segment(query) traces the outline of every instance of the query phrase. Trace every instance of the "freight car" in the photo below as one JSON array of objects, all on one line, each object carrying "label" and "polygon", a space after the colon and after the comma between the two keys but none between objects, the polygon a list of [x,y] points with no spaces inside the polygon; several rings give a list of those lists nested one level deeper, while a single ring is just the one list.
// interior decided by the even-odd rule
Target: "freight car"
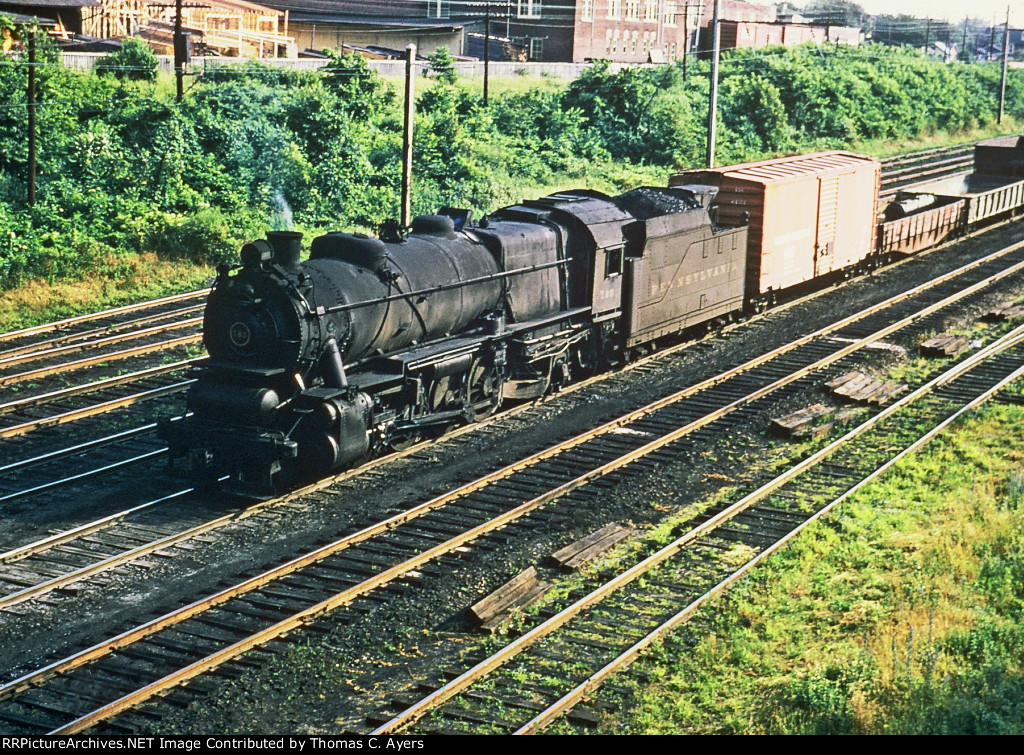
[{"label": "freight car", "polygon": [[747,300],[756,310],[772,305],[780,292],[804,283],[864,269],[874,262],[876,217],[881,169],[879,160],[847,152],[835,151],[788,157],[715,169],[682,172],[669,180],[672,185],[693,183],[712,185],[718,189],[712,208],[724,225],[749,224],[746,291]]},{"label": "freight car", "polygon": [[975,172],[920,186],[915,191],[899,192],[878,223],[878,252],[887,259],[915,253],[990,222],[1019,212],[1024,204],[1024,137],[1013,136],[979,142],[975,148]]},{"label": "freight car", "polygon": [[302,477],[319,476],[460,422],[473,421],[494,411],[504,400],[534,398],[573,379],[626,359],[626,350],[742,308],[747,229],[713,226],[706,208],[715,191],[701,187],[641,188],[613,198],[591,190],[566,192],[501,209],[470,228],[467,213],[454,210],[416,218],[407,237],[390,242],[351,233],[329,233],[312,241],[310,259],[300,263],[300,235],[278,232],[242,248],[240,270],[220,269],[204,314],[204,341],[209,354],[186,398],[190,416],[160,427],[174,457],[188,456],[193,469],[212,479],[228,476],[236,490],[267,494]]}]

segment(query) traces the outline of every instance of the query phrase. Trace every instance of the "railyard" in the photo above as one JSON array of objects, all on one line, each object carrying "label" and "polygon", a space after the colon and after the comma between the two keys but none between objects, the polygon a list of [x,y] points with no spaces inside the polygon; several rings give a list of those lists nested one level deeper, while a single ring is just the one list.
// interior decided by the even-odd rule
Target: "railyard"
[{"label": "railyard", "polygon": [[[359,731],[381,718],[391,698],[408,699],[409,675],[428,683],[438,669],[454,668],[473,637],[462,618],[464,609],[532,563],[611,522],[654,526],[667,512],[691,511],[704,497],[774,477],[746,460],[757,454],[785,454],[763,434],[770,418],[820,398],[821,371],[784,379],[764,354],[769,345],[814,352],[810,362],[831,376],[857,352],[857,365],[882,375],[929,334],[962,330],[990,343],[999,329],[980,334],[970,322],[1022,294],[1013,223],[977,236],[641,360],[625,370],[579,384],[570,391],[393,457],[306,490],[250,507],[222,496],[199,497],[163,476],[149,458],[130,456],[84,472],[104,482],[103,489],[77,471],[69,481],[32,479],[7,493],[4,574],[10,586],[0,604],[7,616],[3,642],[17,650],[0,691],[0,716],[16,731],[76,730],[96,724],[99,731],[180,730],[186,720],[229,722],[236,712],[217,708],[218,689],[258,689],[297,653],[348,659],[329,675],[344,680],[352,691],[319,714],[320,725]],[[6,469],[41,466],[148,430],[109,408],[110,439],[85,429],[69,449],[66,436],[31,427],[5,457]],[[866,316],[869,302],[881,303],[919,281],[936,310],[907,317],[908,332],[864,325],[857,334],[837,332]],[[627,425],[654,412],[651,402],[700,406],[698,415],[660,420],[661,429],[676,428],[659,441],[652,427]],[[579,431],[609,441],[612,454],[583,452],[587,466],[561,459],[551,437],[570,438],[559,447],[587,449]],[[725,553],[738,544],[770,551],[749,515],[726,539]],[[723,378],[731,361],[741,383],[764,368],[774,393],[732,390]],[[818,327],[834,333],[841,350],[827,357],[809,344]],[[495,725],[493,713],[472,710],[449,719]],[[1005,247],[987,263],[954,275],[968,256],[982,257]],[[964,288],[967,275],[978,290],[950,302],[943,299]],[[774,506],[767,519],[798,523]],[[951,273],[948,289],[937,285],[940,270]],[[58,529],[34,544],[31,533]],[[880,340],[892,348],[861,350]],[[119,638],[109,647],[97,643],[103,636]],[[577,720],[593,723],[596,714],[583,712]],[[76,673],[100,675],[78,683]],[[828,326],[846,312],[851,321]],[[139,687],[133,694],[123,684],[130,679]],[[156,446],[138,456],[160,455]],[[187,366],[171,362],[170,374]]]}]

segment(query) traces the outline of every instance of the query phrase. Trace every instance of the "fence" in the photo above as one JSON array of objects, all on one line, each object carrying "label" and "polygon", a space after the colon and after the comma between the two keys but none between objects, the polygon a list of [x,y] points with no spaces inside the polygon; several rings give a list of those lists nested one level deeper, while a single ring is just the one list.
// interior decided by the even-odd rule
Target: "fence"
[{"label": "fence", "polygon": [[[572,79],[577,77],[588,67],[589,63],[551,63],[495,62],[489,63],[489,77],[494,78],[511,78],[524,75],[547,76]],[[324,66],[327,61],[323,59],[303,58],[292,59],[280,58],[266,58],[258,60],[262,64],[294,70],[316,70]],[[72,70],[87,72],[93,69],[98,59],[103,57],[103,53],[63,53],[63,62],[65,67]],[[194,73],[209,70],[216,67],[243,63],[253,58],[217,57],[194,58],[189,70]],[[399,60],[369,60],[368,66],[387,78],[404,76],[406,62]],[[484,62],[456,62],[454,66],[457,73],[465,78],[484,77]],[[173,73],[173,55],[157,55],[160,72]],[[427,67],[426,61],[420,61],[418,65]]]}]

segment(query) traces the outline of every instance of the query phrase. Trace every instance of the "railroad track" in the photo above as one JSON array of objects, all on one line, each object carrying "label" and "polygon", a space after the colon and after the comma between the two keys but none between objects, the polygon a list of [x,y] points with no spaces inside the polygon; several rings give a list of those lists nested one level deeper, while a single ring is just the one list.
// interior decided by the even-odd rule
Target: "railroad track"
[{"label": "railroad track", "polygon": [[[356,469],[300,490],[281,499],[275,499],[246,508],[236,506],[223,516],[202,519],[202,501],[192,500],[193,487],[157,496],[153,501],[133,505],[127,511],[0,553],[0,611],[58,590],[66,590],[93,577],[180,544],[204,537],[227,525],[267,526],[261,517],[316,490],[337,484],[367,470]],[[930,328],[929,317],[1015,273],[1024,272],[1024,242],[963,268],[790,344],[663,400],[671,405],[733,378],[745,377],[775,360],[796,359],[795,365],[808,358],[817,370],[827,365],[821,360],[834,360],[852,354],[884,335],[915,324],[920,328]],[[182,512],[179,529],[132,520],[172,501],[178,508],[186,505],[199,509],[190,514]],[[709,411],[707,401],[702,395],[696,409],[685,407],[683,415],[660,421],[693,429],[728,412],[720,409]],[[154,449],[130,458],[129,464],[160,457],[163,449]],[[772,364],[772,374],[789,375],[790,364]],[[0,502],[35,492],[9,492]],[[658,429],[640,428],[639,438]],[[964,275],[974,276],[971,284],[965,287]],[[465,428],[462,432],[478,431],[478,425]],[[45,486],[51,488],[63,483],[59,479]],[[643,415],[653,410],[650,406],[639,410]],[[616,438],[616,448],[627,442]],[[407,450],[406,454],[417,453],[419,447]],[[823,347],[816,344],[823,339],[829,339]],[[633,419],[618,419],[619,425]]]},{"label": "railroad track", "polygon": [[[946,426],[1024,376],[1024,325],[937,376],[779,476],[731,503],[712,506],[693,519],[678,538],[652,553],[649,546],[635,565],[575,597],[565,609],[550,612],[545,620],[451,680],[404,704],[395,715],[385,715],[373,735],[437,733],[535,733],[563,718],[614,674],[625,668],[649,646],[684,624],[703,606],[833,508],[940,433]],[[598,721],[594,711],[586,711],[575,720],[590,726]]]},{"label": "railroad track", "polygon": [[[182,392],[193,383],[194,379],[182,379],[180,374],[194,365],[199,360],[187,359],[168,364],[35,395],[9,400],[0,404],[0,439],[20,436],[45,427],[52,427],[125,408],[141,402]],[[88,401],[80,401],[84,395]]]},{"label": "railroad track", "polygon": [[[814,372],[842,366],[851,355],[877,340],[915,323],[926,328],[928,317],[989,284],[992,271],[980,274],[984,282],[953,296],[932,295],[932,304],[887,324],[866,337],[852,340],[845,332],[864,318],[858,315],[726,374],[713,378],[446,493],[359,529],[296,559],[21,677],[0,688],[0,719],[21,730],[66,733],[83,730],[241,657],[247,652],[314,622],[330,610],[388,599],[387,593],[419,570],[435,568],[440,559],[457,558],[470,543],[515,536],[508,531],[538,518],[550,518],[595,494],[610,476],[642,474],[678,452],[678,443],[700,444],[728,427],[728,419],[763,410],[782,393],[797,393],[815,384]],[[1024,261],[1018,258],[1011,268],[1021,271]],[[1005,266],[998,278],[1012,274]],[[928,284],[916,293],[932,292]]]},{"label": "railroad track", "polygon": [[882,160],[882,176],[880,197],[888,199],[899,191],[921,183],[962,175],[972,171],[974,164],[974,143],[966,145],[926,150],[893,157]]},{"label": "railroad track", "polygon": [[[0,439],[21,436],[45,427],[61,425],[131,406],[139,402],[167,396],[184,389],[189,383],[174,375],[191,367],[193,360],[183,359],[166,364],[168,355],[180,353],[199,342],[203,291],[197,291],[0,334]],[[142,366],[126,374],[121,365],[129,359]],[[88,376],[80,382],[66,379],[71,374]]]},{"label": "railroad track", "polygon": [[[170,318],[192,315],[200,311],[203,305],[194,303],[209,292],[205,289],[170,296],[52,322],[0,334],[0,358],[6,358],[30,351],[37,351],[106,336],[118,331],[145,326]],[[47,334],[55,334],[43,338]]]}]

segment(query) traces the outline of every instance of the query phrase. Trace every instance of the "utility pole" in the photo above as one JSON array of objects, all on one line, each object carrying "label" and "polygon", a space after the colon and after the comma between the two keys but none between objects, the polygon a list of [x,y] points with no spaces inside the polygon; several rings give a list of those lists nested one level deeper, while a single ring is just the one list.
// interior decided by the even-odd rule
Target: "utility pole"
[{"label": "utility pole", "polygon": [[688,0],[684,5],[684,39],[683,62],[683,82],[687,81],[689,46],[689,39],[690,35],[689,28],[689,18],[690,4]]},{"label": "utility pole", "polygon": [[1005,98],[1008,63],[1009,39],[1009,17],[1010,9],[1008,4],[1006,15],[1006,20],[1004,26],[1004,34],[1003,57],[998,118],[998,124],[1002,123],[1004,114]]},{"label": "utility pole", "polygon": [[484,62],[484,76],[483,99],[483,104],[485,108],[488,106],[489,65],[490,49],[490,31],[491,5],[489,1],[486,6],[485,21]]},{"label": "utility pole", "polygon": [[406,48],[407,57],[406,70],[405,113],[403,139],[403,166],[401,208],[401,225],[403,229],[408,228],[411,224],[411,191],[412,175],[413,141],[414,89],[414,68],[417,46],[411,42]]},{"label": "utility pole", "polygon": [[712,41],[713,47],[711,66],[711,79],[708,120],[707,163],[709,169],[713,168],[715,163],[715,150],[716,122],[718,95],[718,70],[720,50],[720,33],[719,22],[720,0],[714,0]]},{"label": "utility pole", "polygon": [[27,93],[28,107],[28,204],[31,206],[35,204],[36,196],[36,153],[37,149],[36,140],[36,45],[37,27],[33,25],[29,30],[28,49],[28,89]]},{"label": "utility pole", "polygon": [[929,16],[926,23],[926,36],[924,48],[924,52],[927,57],[930,47],[930,40],[931,20]]},{"label": "utility pole", "polygon": [[990,28],[990,43],[986,57],[986,60],[991,61],[992,59],[992,51],[994,50],[995,38],[995,15],[993,14],[991,27]]},{"label": "utility pole", "polygon": [[176,101],[180,103],[183,98],[183,82],[185,58],[184,41],[182,34],[182,6],[183,0],[176,0],[175,6],[176,12],[175,16],[174,37],[173,41],[175,73],[176,79]]},{"label": "utility pole", "polygon": [[970,60],[967,53],[968,49],[968,44],[967,40],[968,34],[968,17],[965,16],[961,51],[961,55],[966,63]]}]

